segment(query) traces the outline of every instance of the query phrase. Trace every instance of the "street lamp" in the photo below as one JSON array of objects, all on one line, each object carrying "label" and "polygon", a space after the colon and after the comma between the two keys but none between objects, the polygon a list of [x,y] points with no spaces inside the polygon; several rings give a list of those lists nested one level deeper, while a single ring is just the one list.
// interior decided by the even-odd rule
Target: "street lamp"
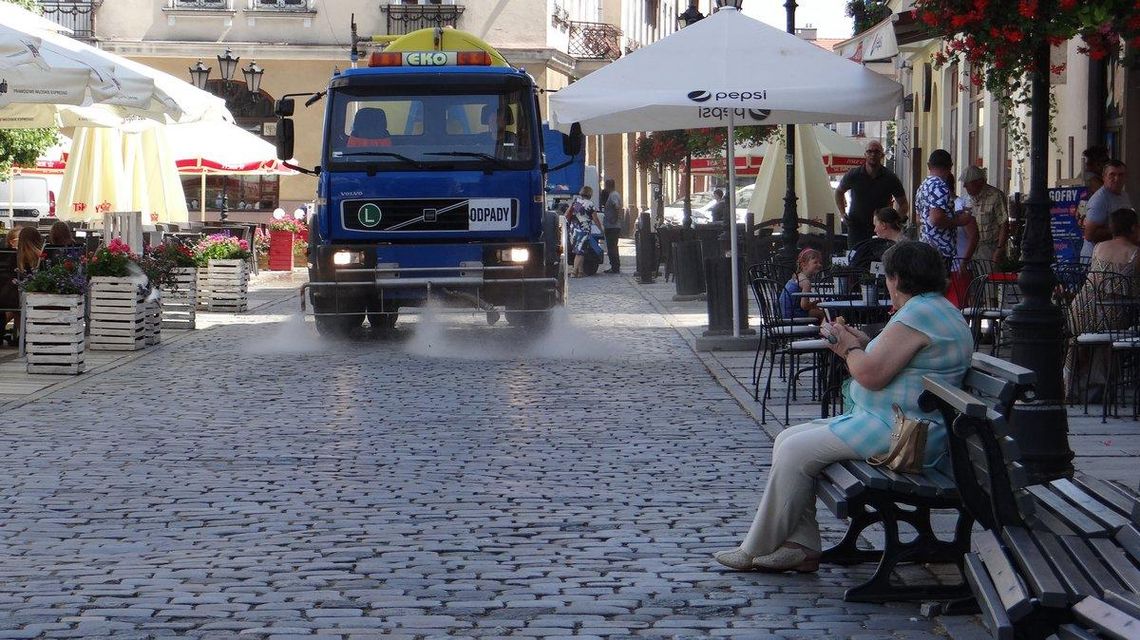
[{"label": "street lamp", "polygon": [[261,81],[264,71],[261,67],[256,64],[256,61],[251,61],[249,65],[241,70],[246,82],[247,88],[250,93],[255,95],[259,92]]},{"label": "street lamp", "polygon": [[690,3],[687,9],[677,17],[678,28],[683,28],[696,23],[705,17],[697,8],[697,0],[690,0]]},{"label": "street lamp", "polygon": [[[683,216],[682,227],[686,230],[692,230],[691,193],[692,186],[691,163],[691,153],[686,153],[685,163],[685,191],[683,201]],[[693,25],[706,17],[697,8],[698,0],[690,0],[688,8],[677,17],[678,29]]]},{"label": "street lamp", "polygon": [[223,54],[219,54],[217,57],[220,72],[224,81],[228,83],[232,80],[236,69],[240,60],[240,57],[233,56],[231,49],[226,48]]},{"label": "street lamp", "polygon": [[[784,245],[780,253],[782,262],[789,264],[794,263],[798,240],[797,209],[797,197],[795,191],[795,125],[786,125],[786,175],[787,187],[784,202],[784,208],[782,222],[782,238]],[[795,10],[797,6],[795,0],[786,0],[784,5],[786,10],[786,32],[795,36]]]},{"label": "street lamp", "polygon": [[202,60],[198,59],[197,63],[193,66],[189,67],[189,71],[192,83],[195,87],[202,90],[206,90],[208,78],[212,69],[204,64]]}]

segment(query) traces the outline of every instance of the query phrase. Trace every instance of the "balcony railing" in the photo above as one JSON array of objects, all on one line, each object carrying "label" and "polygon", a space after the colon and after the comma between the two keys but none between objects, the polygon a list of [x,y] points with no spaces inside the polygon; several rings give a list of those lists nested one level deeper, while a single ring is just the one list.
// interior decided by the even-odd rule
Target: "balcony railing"
[{"label": "balcony railing", "polygon": [[40,4],[45,18],[72,30],[71,38],[91,43],[95,36],[95,12],[102,3],[102,0],[41,0]]},{"label": "balcony railing", "polygon": [[620,44],[622,31],[616,27],[607,23],[571,21],[570,26],[568,52],[571,56],[581,59],[594,59],[615,60],[621,57],[622,53]]},{"label": "balcony railing", "polygon": [[456,28],[460,16],[464,10],[464,6],[456,4],[436,4],[414,5],[390,4],[381,6],[381,10],[387,14],[387,34],[392,35],[403,35],[419,29],[441,27],[451,27]]}]

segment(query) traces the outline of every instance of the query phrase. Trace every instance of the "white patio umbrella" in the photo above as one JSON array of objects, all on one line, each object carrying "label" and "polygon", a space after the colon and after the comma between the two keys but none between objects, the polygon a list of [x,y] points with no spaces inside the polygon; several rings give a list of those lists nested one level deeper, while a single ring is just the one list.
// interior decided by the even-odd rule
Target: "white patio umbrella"
[{"label": "white patio umbrella", "polygon": [[[834,195],[823,159],[825,155],[818,142],[815,127],[806,125],[796,125],[795,148],[796,169],[795,176],[795,191],[798,198],[797,208],[801,218],[811,218],[825,221],[827,213],[837,214]],[[777,162],[763,162],[758,171],[749,211],[756,214],[757,222],[782,218],[783,201],[787,188],[787,174],[784,164]],[[772,158],[785,157],[786,141],[782,136],[767,145],[766,156]],[[838,216],[836,215],[832,232],[839,233]]]},{"label": "white patio umbrella", "polygon": [[50,20],[27,10],[17,5],[6,2],[0,2],[0,24],[21,28],[27,28],[60,33],[72,33],[71,29]]},{"label": "white patio umbrella", "polygon": [[[577,122],[586,135],[728,126],[730,140],[736,124],[804,124],[824,122],[882,120],[892,117],[903,93],[901,85],[797,37],[743,15],[728,6],[705,19],[622,58],[557,92],[550,99],[550,119],[554,128],[566,132]],[[735,210],[734,158],[729,157],[729,210]],[[740,307],[737,296],[732,296],[734,336],[739,336]],[[736,266],[738,255],[736,225],[731,225],[732,262]],[[738,268],[732,268],[733,290],[738,290]]]},{"label": "white patio umbrella", "polygon": [[[102,105],[121,120],[132,117],[150,118],[165,123],[212,119],[233,121],[223,100],[168,74],[37,26],[43,19],[13,5],[5,11],[19,18],[0,24],[0,79],[7,90],[0,93],[0,119],[4,118],[8,107],[15,104],[40,105],[39,116],[43,121],[59,115],[59,105],[85,106]],[[25,119],[37,110],[25,108],[21,113]]]},{"label": "white patio umbrella", "polygon": [[123,137],[123,153],[124,169],[129,181],[129,210],[142,212],[142,221],[144,225],[159,223],[185,223],[189,219],[184,190],[167,136],[165,126],[146,126],[142,131],[126,132]]},{"label": "white patio umbrella", "polygon": [[276,156],[276,148],[264,139],[231,123],[203,121],[195,123],[166,126],[170,146],[180,175],[201,175],[200,198],[200,213],[205,217],[206,197],[206,175],[295,175],[297,171],[287,168]]}]

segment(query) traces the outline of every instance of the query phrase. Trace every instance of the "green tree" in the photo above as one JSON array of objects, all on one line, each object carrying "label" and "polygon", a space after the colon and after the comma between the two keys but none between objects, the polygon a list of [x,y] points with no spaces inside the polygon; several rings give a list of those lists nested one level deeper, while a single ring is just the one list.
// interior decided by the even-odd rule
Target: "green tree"
[{"label": "green tree", "polygon": [[[0,129],[0,179],[6,179],[9,175],[14,164],[31,164],[40,156],[42,152],[57,143],[58,137],[58,128],[45,128],[43,129]],[[37,13],[42,13],[42,9],[36,0],[0,0],[23,7]]]},{"label": "green tree", "polygon": [[857,35],[870,28],[890,16],[891,11],[886,0],[848,0],[846,7],[846,15],[853,18],[853,35]]}]

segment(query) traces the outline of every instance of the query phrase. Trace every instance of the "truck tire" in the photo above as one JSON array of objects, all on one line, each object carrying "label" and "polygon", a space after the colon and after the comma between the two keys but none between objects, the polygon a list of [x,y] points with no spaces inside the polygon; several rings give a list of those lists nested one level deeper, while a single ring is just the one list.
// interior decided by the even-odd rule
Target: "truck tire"
[{"label": "truck tire", "polygon": [[369,303],[369,307],[367,316],[370,324],[373,330],[387,331],[394,328],[398,319],[398,306],[391,304],[385,304],[381,306],[379,302],[374,301]]},{"label": "truck tire", "polygon": [[317,331],[323,337],[339,338],[348,336],[352,331],[360,327],[362,322],[362,316],[358,315],[317,315],[314,317]]}]

